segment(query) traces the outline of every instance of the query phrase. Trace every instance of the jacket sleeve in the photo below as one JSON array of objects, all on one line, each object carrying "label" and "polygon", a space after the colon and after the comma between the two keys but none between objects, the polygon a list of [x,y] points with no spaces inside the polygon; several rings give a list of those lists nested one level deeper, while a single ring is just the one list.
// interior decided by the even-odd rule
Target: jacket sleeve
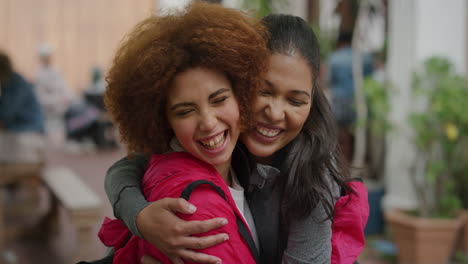
[{"label": "jacket sleeve", "polygon": [[331,264],[352,263],[358,258],[365,246],[365,241],[364,230],[368,219],[369,213],[368,194],[367,189],[363,183],[358,181],[352,181],[347,184],[354,190],[355,194],[346,194],[339,199],[335,205],[335,214],[333,226],[332,249]]},{"label": "jacket sleeve", "polygon": [[320,203],[312,212],[309,216],[303,219],[293,221],[290,226],[288,238],[287,247],[283,255],[282,264],[304,264],[308,263],[321,264],[330,263],[330,260],[332,248],[331,244],[332,230],[331,220],[324,221],[326,214],[325,210]]},{"label": "jacket sleeve", "polygon": [[126,157],[121,159],[111,166],[107,172],[104,185],[107,196],[112,205],[115,217],[123,221],[133,234],[141,237],[136,225],[136,217],[141,210],[149,204],[146,200],[141,189],[141,183],[148,161],[144,156],[137,156],[132,159]]}]

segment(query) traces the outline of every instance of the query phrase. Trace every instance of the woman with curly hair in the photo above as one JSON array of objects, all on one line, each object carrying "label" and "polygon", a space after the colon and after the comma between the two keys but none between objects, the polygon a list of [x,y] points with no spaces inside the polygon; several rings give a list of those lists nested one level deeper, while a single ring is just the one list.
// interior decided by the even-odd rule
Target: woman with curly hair
[{"label": "woman with curly hair", "polygon": [[[269,33],[268,46],[270,53],[268,69],[262,86],[252,104],[254,126],[241,135],[242,147],[233,153],[233,167],[239,176],[239,182],[246,190],[246,198],[252,213],[259,241],[260,261],[265,264],[280,263],[354,263],[364,245],[363,231],[368,217],[367,193],[364,186],[358,182],[348,183],[349,176],[337,143],[335,122],[323,90],[316,85],[320,62],[318,41],[309,25],[301,18],[289,15],[269,15],[262,20]],[[216,255],[208,255],[192,250],[220,244],[228,237],[223,233],[194,239],[193,235],[209,231],[224,225],[223,219],[217,218],[199,222],[184,221],[175,216],[173,212],[192,213],[199,210],[182,199],[164,199],[149,203],[141,197],[139,186],[147,161],[143,155],[134,160],[122,159],[110,168],[106,177],[105,187],[117,217],[125,222],[134,233],[145,238],[164,252],[176,264],[184,263],[182,259],[203,263],[219,263],[224,260]],[[252,158],[254,162],[250,162],[246,156]]]},{"label": "woman with curly hair", "polygon": [[[232,154],[241,131],[250,125],[250,115],[241,113],[251,113],[251,105],[255,92],[263,81],[268,55],[261,24],[234,10],[215,5],[195,3],[182,12],[172,15],[158,17],[152,16],[139,23],[127,37],[117,53],[107,79],[109,84],[105,94],[105,104],[118,127],[123,140],[131,153],[143,153],[150,157],[141,185],[145,198],[149,201],[154,201],[167,197],[183,197],[199,208],[195,214],[177,214],[183,220],[202,220],[220,216],[226,218],[229,223],[219,230],[207,232],[203,236],[224,232],[230,237],[228,242],[198,251],[220,256],[225,263],[255,263],[258,257],[255,231],[249,206],[244,204],[244,195],[239,185],[235,171],[231,169]],[[98,235],[105,245],[115,249],[113,263],[138,263],[143,255],[148,255],[165,263],[171,263],[170,259],[154,246],[137,236],[126,239],[132,233],[119,221],[106,218]]]}]

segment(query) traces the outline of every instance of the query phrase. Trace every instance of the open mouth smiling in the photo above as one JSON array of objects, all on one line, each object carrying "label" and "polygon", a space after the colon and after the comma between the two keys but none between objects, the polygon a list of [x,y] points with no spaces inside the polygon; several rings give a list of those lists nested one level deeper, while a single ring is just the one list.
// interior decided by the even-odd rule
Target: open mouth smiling
[{"label": "open mouth smiling", "polygon": [[227,130],[224,131],[219,133],[213,136],[208,137],[200,140],[198,140],[198,143],[204,147],[210,150],[213,150],[218,148],[222,146],[224,141],[225,141],[227,134]]}]

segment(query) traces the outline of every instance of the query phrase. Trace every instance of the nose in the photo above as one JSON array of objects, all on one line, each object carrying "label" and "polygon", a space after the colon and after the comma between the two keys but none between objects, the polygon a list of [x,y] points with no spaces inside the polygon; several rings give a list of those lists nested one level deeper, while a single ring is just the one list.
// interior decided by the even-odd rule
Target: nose
[{"label": "nose", "polygon": [[216,128],[217,122],[217,118],[215,113],[211,111],[203,111],[200,117],[199,128],[201,131],[208,132],[212,131]]},{"label": "nose", "polygon": [[277,122],[283,120],[285,117],[285,110],[283,105],[280,101],[276,99],[272,99],[266,107],[265,110],[266,117],[271,121],[273,122]]}]

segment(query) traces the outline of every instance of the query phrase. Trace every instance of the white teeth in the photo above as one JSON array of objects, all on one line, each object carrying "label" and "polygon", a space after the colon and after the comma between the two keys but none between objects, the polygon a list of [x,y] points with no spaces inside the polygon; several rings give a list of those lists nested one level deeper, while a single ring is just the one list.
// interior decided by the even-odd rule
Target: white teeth
[{"label": "white teeth", "polygon": [[263,127],[257,127],[257,129],[256,130],[261,134],[267,137],[272,137],[277,136],[280,132],[280,130],[278,129],[270,129]]},{"label": "white teeth", "polygon": [[207,141],[199,141],[203,144],[202,145],[210,149],[214,149],[219,147],[222,143],[224,140],[224,133],[221,133],[221,134]]}]

